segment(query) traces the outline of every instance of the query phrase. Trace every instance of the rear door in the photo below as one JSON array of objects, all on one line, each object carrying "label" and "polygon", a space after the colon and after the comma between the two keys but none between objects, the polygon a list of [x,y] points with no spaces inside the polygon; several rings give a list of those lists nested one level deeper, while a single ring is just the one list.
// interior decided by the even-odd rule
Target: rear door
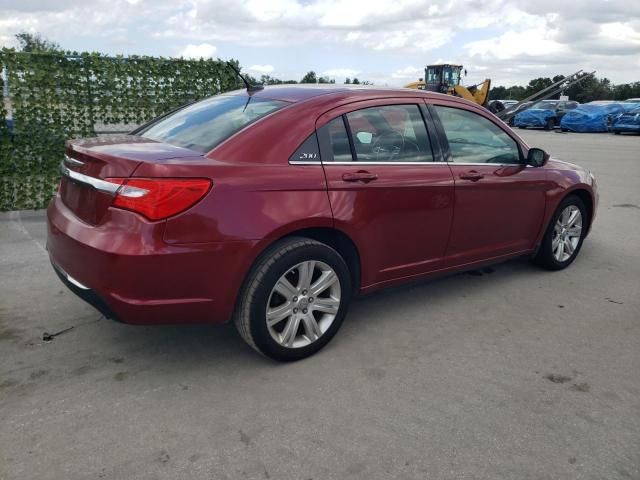
[{"label": "rear door", "polygon": [[453,181],[450,169],[442,160],[439,147],[428,117],[428,112],[411,99],[385,99],[350,104],[331,111],[319,118],[317,124],[323,165],[328,183],[328,192],[336,226],[353,238],[359,249],[362,262],[362,282],[363,288],[421,274],[441,267],[452,220]]},{"label": "rear door", "polygon": [[494,118],[463,107],[459,104],[434,102],[430,109],[441,136],[445,157],[449,160],[455,183],[455,212],[447,254],[446,266],[451,267],[531,250],[539,232],[545,212],[546,192],[551,186],[546,177],[545,169],[526,166],[520,145]]}]

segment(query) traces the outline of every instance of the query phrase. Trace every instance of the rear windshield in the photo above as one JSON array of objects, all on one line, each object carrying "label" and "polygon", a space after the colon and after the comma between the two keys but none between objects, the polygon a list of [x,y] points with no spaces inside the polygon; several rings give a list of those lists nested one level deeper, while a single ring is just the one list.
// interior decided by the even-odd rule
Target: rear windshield
[{"label": "rear windshield", "polygon": [[236,132],[260,118],[286,105],[286,102],[239,95],[219,95],[191,105],[162,118],[144,129],[139,134],[143,137],[187,148],[204,153],[209,151]]}]

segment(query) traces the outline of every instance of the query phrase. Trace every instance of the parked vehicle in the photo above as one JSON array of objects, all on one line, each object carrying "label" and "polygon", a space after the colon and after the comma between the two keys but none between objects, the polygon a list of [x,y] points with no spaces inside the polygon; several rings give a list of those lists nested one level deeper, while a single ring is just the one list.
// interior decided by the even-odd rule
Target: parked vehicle
[{"label": "parked vehicle", "polygon": [[510,111],[510,115],[507,122],[509,126],[514,126],[514,122],[515,116],[519,113],[524,111],[532,106],[534,102],[523,102],[518,105],[514,106],[507,106],[505,110]]},{"label": "parked vehicle", "polygon": [[514,126],[521,128],[538,127],[546,130],[550,130],[560,125],[562,117],[569,111],[578,107],[579,103],[574,101],[554,100],[543,100],[533,105],[529,108],[517,114],[514,118]]},{"label": "parked vehicle", "polygon": [[603,101],[593,101],[579,106],[579,108],[567,113],[563,118],[560,125],[563,131],[582,132],[580,133],[592,132],[607,132],[613,121],[616,117],[632,107],[633,104],[629,104]]},{"label": "parked vehicle", "polygon": [[69,288],[111,318],[134,324],[189,323],[220,323],[232,319],[249,346],[277,360],[294,360],[314,354],[336,334],[348,309],[352,296],[426,277],[470,269],[524,255],[550,270],[564,269],[574,261],[594,220],[598,199],[594,176],[580,167],[551,158],[541,149],[530,147],[507,126],[481,106],[455,97],[419,90],[334,87],[285,86],[255,91],[237,91],[209,98],[161,117],[127,136],[69,141],[66,150],[60,188],[49,205],[47,247],[54,269]]},{"label": "parked vehicle", "polygon": [[488,103],[487,107],[493,114],[498,113],[503,111],[507,108],[518,103],[517,101],[513,100],[492,100]]},{"label": "parked vehicle", "polygon": [[609,129],[615,134],[619,134],[623,132],[627,132],[640,133],[640,100],[637,107],[627,112],[621,114],[614,119]]},{"label": "parked vehicle", "polygon": [[623,101],[626,103],[640,103],[640,98],[630,98],[626,100]]}]

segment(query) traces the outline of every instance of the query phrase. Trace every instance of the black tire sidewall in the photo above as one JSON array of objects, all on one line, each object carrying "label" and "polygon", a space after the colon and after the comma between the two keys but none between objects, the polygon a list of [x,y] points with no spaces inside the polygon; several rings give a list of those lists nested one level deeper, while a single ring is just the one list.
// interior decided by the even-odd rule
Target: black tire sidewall
[{"label": "black tire sidewall", "polygon": [[[581,249],[588,227],[589,220],[587,214],[586,208],[582,200],[577,195],[570,195],[562,201],[556,210],[548,226],[538,257],[543,266],[552,270],[560,270],[569,266],[577,257]],[[552,246],[554,227],[558,219],[564,210],[570,205],[574,205],[579,209],[582,216],[582,232],[577,247],[571,256],[563,262],[558,261],[553,254]]]},{"label": "black tire sidewall", "polygon": [[[319,243],[301,246],[292,251],[286,253],[275,262],[265,273],[254,293],[250,308],[250,328],[252,337],[257,347],[264,354],[279,361],[289,361],[301,359],[309,356],[323,348],[333,337],[337,332],[341,325],[349,306],[352,288],[349,270],[346,264],[340,255],[330,247]],[[308,260],[319,260],[330,266],[336,273],[340,281],[341,295],[341,303],[335,318],[329,329],[315,342],[305,347],[297,348],[287,348],[280,345],[271,337],[266,324],[266,306],[273,287],[280,277],[295,265]]]}]

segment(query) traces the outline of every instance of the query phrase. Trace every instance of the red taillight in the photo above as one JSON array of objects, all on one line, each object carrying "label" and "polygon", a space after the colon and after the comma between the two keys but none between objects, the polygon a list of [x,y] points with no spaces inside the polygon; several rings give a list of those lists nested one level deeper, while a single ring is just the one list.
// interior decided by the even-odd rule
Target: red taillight
[{"label": "red taillight", "polygon": [[177,214],[189,208],[202,199],[211,187],[212,182],[207,179],[150,178],[109,178],[108,181],[122,185],[117,192],[112,206],[136,212],[141,214],[151,220],[160,220]]}]

